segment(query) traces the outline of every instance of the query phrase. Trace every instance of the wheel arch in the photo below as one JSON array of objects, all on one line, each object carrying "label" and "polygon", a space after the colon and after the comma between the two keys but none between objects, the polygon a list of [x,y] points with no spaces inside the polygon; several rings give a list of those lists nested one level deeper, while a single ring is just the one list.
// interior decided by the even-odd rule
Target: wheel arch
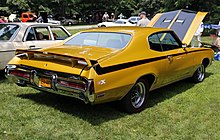
[{"label": "wheel arch", "polygon": [[149,85],[149,88],[151,88],[151,87],[155,81],[156,79],[156,78],[155,74],[149,73],[150,74],[146,74],[141,76],[136,80],[138,81],[140,79],[146,79]]},{"label": "wheel arch", "polygon": [[202,64],[204,64],[205,68],[209,66],[210,64],[210,60],[208,58],[204,58],[202,61]]}]

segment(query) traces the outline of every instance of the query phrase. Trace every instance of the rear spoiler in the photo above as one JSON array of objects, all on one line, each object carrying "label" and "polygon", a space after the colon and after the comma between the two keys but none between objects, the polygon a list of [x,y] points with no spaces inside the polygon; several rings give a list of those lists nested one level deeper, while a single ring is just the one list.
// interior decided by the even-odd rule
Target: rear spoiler
[{"label": "rear spoiler", "polygon": [[17,49],[15,53],[16,56],[22,59],[35,59],[39,58],[44,59],[44,58],[47,59],[51,59],[55,60],[54,59],[62,61],[67,61],[72,63],[72,67],[73,67],[77,64],[80,64],[85,65],[89,67],[92,67],[91,61],[85,58],[82,58],[68,55],[56,53],[46,52],[41,51],[37,50],[31,50]]}]

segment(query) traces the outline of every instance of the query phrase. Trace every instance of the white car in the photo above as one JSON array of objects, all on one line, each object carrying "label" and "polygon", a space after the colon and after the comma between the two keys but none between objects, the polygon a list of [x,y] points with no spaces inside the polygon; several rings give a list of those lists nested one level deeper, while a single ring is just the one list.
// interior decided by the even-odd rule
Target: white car
[{"label": "white car", "polygon": [[121,26],[136,26],[136,24],[134,24],[127,19],[119,19],[114,22],[103,22],[98,24],[97,26],[100,27],[106,27]]},{"label": "white car", "polygon": [[128,18],[128,21],[133,22],[131,23],[137,24],[137,23],[140,19],[140,17],[136,16],[130,16],[132,17]]},{"label": "white car", "polygon": [[48,47],[56,43],[58,43],[72,35],[62,26],[53,24],[39,23],[1,23],[0,26],[0,70],[3,70],[10,59],[14,57],[15,53],[15,50],[19,48],[30,49],[35,49]]},{"label": "white car", "polygon": [[60,26],[61,22],[62,21],[55,20],[51,18],[46,18],[48,19],[48,23],[57,24],[59,24]]}]

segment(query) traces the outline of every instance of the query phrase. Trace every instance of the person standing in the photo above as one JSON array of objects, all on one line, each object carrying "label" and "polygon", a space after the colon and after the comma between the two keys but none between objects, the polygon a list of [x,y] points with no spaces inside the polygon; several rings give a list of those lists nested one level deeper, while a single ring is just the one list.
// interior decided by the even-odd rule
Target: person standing
[{"label": "person standing", "polygon": [[216,45],[220,51],[220,34],[217,34],[218,38],[217,36],[215,43],[214,41],[214,45]]},{"label": "person standing", "polygon": [[103,22],[104,22],[108,21],[109,17],[108,13],[106,12],[105,12],[102,18]]},{"label": "person standing", "polygon": [[0,19],[0,23],[6,23],[4,16],[1,16]]},{"label": "person standing", "polygon": [[201,36],[204,30],[203,23],[203,21],[199,26],[195,34],[194,35],[192,42],[192,47],[195,47],[196,38],[198,42],[198,47],[201,47],[202,44],[201,43],[202,39],[201,41]]},{"label": "person standing", "polygon": [[139,15],[140,16],[140,20],[137,22],[137,26],[144,27],[146,27],[150,21],[149,20],[146,16],[146,12],[142,11]]},{"label": "person standing", "polygon": [[115,21],[115,14],[113,13],[111,13],[111,20],[114,21]]}]

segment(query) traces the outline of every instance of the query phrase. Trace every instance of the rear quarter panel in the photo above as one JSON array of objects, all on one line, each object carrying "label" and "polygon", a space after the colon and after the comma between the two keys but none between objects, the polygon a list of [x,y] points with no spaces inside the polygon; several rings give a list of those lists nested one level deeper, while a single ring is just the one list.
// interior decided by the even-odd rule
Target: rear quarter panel
[{"label": "rear quarter panel", "polygon": [[212,49],[206,48],[188,48],[187,50],[190,54],[190,55],[192,62],[191,66],[193,66],[192,73],[190,74],[194,75],[193,74],[196,70],[199,65],[202,64],[204,59],[208,59],[209,61],[208,65],[207,66],[211,65],[211,64],[214,59],[214,51]]}]

